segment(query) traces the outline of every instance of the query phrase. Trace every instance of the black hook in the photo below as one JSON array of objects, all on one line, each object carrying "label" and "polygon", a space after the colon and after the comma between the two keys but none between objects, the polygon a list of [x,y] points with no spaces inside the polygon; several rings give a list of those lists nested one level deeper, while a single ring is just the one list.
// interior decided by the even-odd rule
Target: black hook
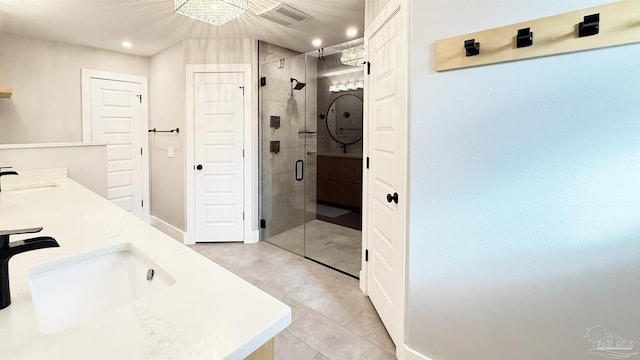
[{"label": "black hook", "polygon": [[480,52],[480,44],[479,42],[475,42],[475,39],[464,40],[464,47],[466,51],[466,56],[468,57],[478,55]]},{"label": "black hook", "polygon": [[579,37],[591,36],[599,33],[599,13],[595,14],[584,16],[584,21],[578,24],[578,33]]},{"label": "black hook", "polygon": [[518,30],[516,38],[516,44],[517,48],[527,47],[532,45],[533,43],[533,32],[530,31],[530,28],[524,28]]}]

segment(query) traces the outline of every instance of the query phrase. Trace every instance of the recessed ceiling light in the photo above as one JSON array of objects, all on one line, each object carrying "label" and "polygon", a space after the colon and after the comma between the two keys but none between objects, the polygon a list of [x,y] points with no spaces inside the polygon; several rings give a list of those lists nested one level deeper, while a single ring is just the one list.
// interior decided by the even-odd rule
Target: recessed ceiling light
[{"label": "recessed ceiling light", "polygon": [[349,27],[346,32],[347,36],[351,38],[355,37],[358,33],[358,29],[355,27]]},{"label": "recessed ceiling light", "polygon": [[123,47],[128,48],[132,48],[133,45],[132,44],[130,41],[124,41],[121,43]]},{"label": "recessed ceiling light", "polygon": [[315,47],[320,47],[322,44],[322,40],[317,38],[312,41],[312,45]]}]

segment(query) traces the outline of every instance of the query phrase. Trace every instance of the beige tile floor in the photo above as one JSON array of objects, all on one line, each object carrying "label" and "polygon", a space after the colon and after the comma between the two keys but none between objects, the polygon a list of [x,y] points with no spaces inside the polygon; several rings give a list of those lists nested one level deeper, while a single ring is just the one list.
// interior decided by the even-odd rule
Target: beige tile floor
[{"label": "beige tile floor", "polygon": [[224,267],[292,307],[292,324],[275,338],[275,360],[318,360],[395,359],[395,348],[370,301],[360,291],[357,280],[267,243],[262,242],[255,244],[231,243],[196,244],[189,247]]},{"label": "beige tile floor", "polygon": [[308,257],[357,277],[361,268],[361,248],[362,238],[361,231],[316,219],[284,232],[271,237],[265,241],[299,255]]}]

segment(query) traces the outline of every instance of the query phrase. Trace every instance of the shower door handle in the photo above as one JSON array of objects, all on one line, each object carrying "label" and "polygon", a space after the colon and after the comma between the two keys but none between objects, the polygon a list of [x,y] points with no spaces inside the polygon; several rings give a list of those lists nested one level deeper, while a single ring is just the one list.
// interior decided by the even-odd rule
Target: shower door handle
[{"label": "shower door handle", "polygon": [[[304,178],[304,161],[302,160],[297,160],[295,164],[295,180],[298,181],[302,181]],[[300,172],[299,170],[300,167]]]}]

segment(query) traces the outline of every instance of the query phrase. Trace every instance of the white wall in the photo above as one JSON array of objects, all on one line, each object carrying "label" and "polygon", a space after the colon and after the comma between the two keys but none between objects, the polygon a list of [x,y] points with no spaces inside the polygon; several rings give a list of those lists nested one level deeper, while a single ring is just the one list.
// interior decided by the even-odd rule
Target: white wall
[{"label": "white wall", "polygon": [[[0,100],[0,144],[73,142],[82,140],[81,111],[81,68],[144,76],[149,77],[150,107],[150,128],[167,129],[178,127],[183,131],[179,135],[158,133],[149,136],[151,193],[151,215],[181,230],[185,229],[184,193],[185,143],[185,64],[190,63],[249,63],[254,65],[254,74],[257,74],[257,48],[255,39],[189,40],[181,42],[150,58],[135,56],[57,42],[3,33],[0,37],[0,85],[14,88],[11,100]],[[252,110],[252,132],[257,142],[257,101]],[[175,148],[175,158],[168,158],[167,150],[170,145]],[[252,174],[253,188],[257,189],[257,175]],[[252,168],[257,172],[258,162],[256,155]],[[257,192],[254,199],[254,209],[258,207]],[[257,219],[254,219],[253,229],[257,231]]]},{"label": "white wall", "polygon": [[[181,133],[149,133],[150,165],[150,189],[151,215],[182,230],[185,230],[184,185],[185,151],[185,114],[186,110],[185,93],[185,73],[182,42],[181,42],[151,57],[150,65],[150,79],[149,83],[150,109],[150,123],[149,128],[156,128],[160,130],[168,130],[180,127]],[[174,147],[175,158],[168,158],[168,146]]]},{"label": "white wall", "polygon": [[10,34],[5,32],[0,35],[0,86],[8,86],[13,88],[12,99],[0,101],[0,143],[46,143],[82,141],[81,112],[81,68],[122,73],[132,75],[149,76],[149,62],[148,58],[123,54],[86,47]]},{"label": "white wall", "polygon": [[[255,40],[247,39],[202,39],[198,40],[185,40],[151,57],[150,76],[150,128],[157,127],[160,131],[180,127],[180,135],[172,134],[156,134],[150,136],[151,162],[151,215],[180,230],[186,230],[185,195],[185,183],[186,131],[185,64],[252,64],[254,78],[250,80],[254,85],[257,81],[257,45]],[[253,137],[252,141],[257,142],[257,100],[252,107],[251,120],[252,126],[250,130]],[[257,156],[253,157],[252,169],[255,173],[247,174],[247,178],[253,179],[253,188],[257,190]],[[174,146],[175,158],[168,158],[168,146]],[[258,208],[258,193],[254,190],[253,208]],[[257,216],[252,221],[252,230],[257,231],[258,227]]]},{"label": "white wall", "polygon": [[[258,106],[257,102],[258,92],[257,88],[258,68],[258,51],[257,40],[251,39],[198,39],[196,40],[184,40],[184,52],[185,64],[252,64],[252,79],[247,83],[250,84],[248,91],[252,91],[252,99],[254,99],[252,104],[250,117],[251,125],[250,129],[246,129],[251,135],[252,162],[251,167],[251,173],[245,175],[246,178],[252,180],[250,186],[254,189],[252,202],[253,210],[253,218],[246,221],[251,221],[251,231],[257,234],[258,228],[258,161]],[[245,149],[249,149],[249,144],[245,144]]]},{"label": "white wall", "polygon": [[67,143],[63,144],[36,144],[14,145],[0,145],[0,166],[11,166],[19,173],[24,170],[35,170],[59,168],[66,168],[68,177],[103,197],[107,198],[107,178],[106,145],[89,145],[81,143]]},{"label": "white wall", "polygon": [[435,40],[606,3],[596,0],[508,2],[497,0],[476,1],[414,0],[412,4],[410,158],[410,239],[408,305],[408,346],[435,360],[544,359],[584,359],[591,345],[583,336],[588,328],[599,325],[640,345],[640,188],[640,125],[638,113],[640,74],[638,68],[639,44],[442,73],[435,73]]},{"label": "white wall", "polygon": [[248,39],[195,39],[184,41],[185,63],[190,64],[238,64],[257,63],[258,56],[257,53],[257,44],[256,40]]}]

